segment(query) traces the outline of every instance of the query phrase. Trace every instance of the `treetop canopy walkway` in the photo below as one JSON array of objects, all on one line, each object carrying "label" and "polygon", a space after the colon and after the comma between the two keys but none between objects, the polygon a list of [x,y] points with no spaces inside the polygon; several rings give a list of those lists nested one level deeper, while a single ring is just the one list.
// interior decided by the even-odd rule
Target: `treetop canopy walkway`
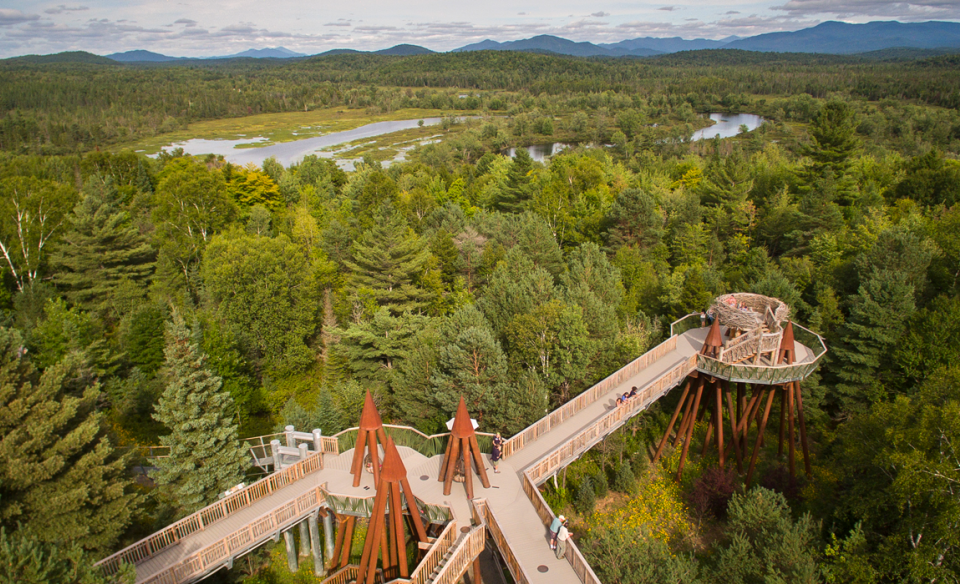
[{"label": "treetop canopy walkway", "polygon": [[[354,564],[336,565],[333,547],[333,516],[340,522],[338,539],[350,540],[354,520],[375,514],[376,477],[356,467],[355,446],[376,448],[377,459],[381,457],[383,438],[394,444],[410,479],[404,486],[405,497],[393,495],[399,509],[388,511],[412,515],[408,502],[414,500],[417,514],[434,534],[419,544],[420,561],[408,577],[394,577],[380,570],[378,577],[396,582],[457,582],[483,550],[487,538],[492,539],[518,584],[599,584],[599,580],[571,540],[563,559],[557,559],[548,545],[546,528],[554,515],[536,488],[691,375],[737,381],[750,377],[762,383],[783,383],[802,378],[812,370],[826,350],[819,336],[802,328],[805,344],[797,341],[794,362],[784,365],[754,358],[733,364],[703,353],[710,328],[701,328],[698,314],[675,321],[668,339],[503,443],[500,474],[485,474],[491,486],[479,485],[471,499],[467,494],[475,485],[450,485],[449,477],[454,464],[443,457],[449,434],[427,436],[411,428],[370,424],[329,436],[287,431],[286,456],[298,451],[300,460],[285,465],[274,441],[275,472],[97,563],[108,574],[116,572],[122,562],[135,564],[138,584],[182,584],[197,581],[268,541],[286,537],[291,568],[296,562],[291,529],[300,524],[302,543],[309,524],[318,574],[327,570],[317,538],[317,521],[323,518],[327,559],[333,572],[324,583],[343,584],[356,580],[359,568]],[[471,481],[469,468],[475,462],[488,466],[489,454],[473,454],[471,446],[457,472]],[[482,452],[489,453],[491,436],[478,433],[474,441]],[[619,404],[617,398],[635,387],[635,396]],[[389,529],[403,530],[399,514]],[[461,430],[463,444],[469,446],[466,430]]]}]

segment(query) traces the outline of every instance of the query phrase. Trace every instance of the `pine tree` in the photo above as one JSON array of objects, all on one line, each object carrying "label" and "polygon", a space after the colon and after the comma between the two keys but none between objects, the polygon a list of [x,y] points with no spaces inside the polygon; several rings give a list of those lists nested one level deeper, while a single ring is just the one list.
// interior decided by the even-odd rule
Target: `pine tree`
[{"label": "pine tree", "polygon": [[53,281],[62,289],[69,300],[101,315],[115,313],[118,290],[122,286],[142,288],[154,269],[154,251],[130,219],[129,215],[118,207],[116,190],[111,179],[102,182],[92,177],[85,185],[83,197],[74,209],[71,219],[72,227],[64,236],[63,243],[50,260],[58,269]]},{"label": "pine tree", "polygon": [[624,189],[617,197],[610,209],[607,220],[611,224],[609,232],[609,242],[612,248],[616,249],[626,245],[631,245],[643,250],[647,250],[660,243],[663,236],[665,216],[653,196],[640,189]]},{"label": "pine tree", "polygon": [[164,487],[184,513],[193,512],[217,500],[218,494],[241,482],[248,463],[247,454],[248,446],[239,444],[237,427],[232,418],[233,402],[229,395],[221,389],[221,380],[206,367],[206,358],[192,339],[190,331],[179,313],[175,311],[165,333],[165,363],[160,373],[168,385],[156,406],[154,418],[170,429],[170,434],[160,438],[161,444],[170,448],[170,457],[157,459],[158,470],[154,476],[157,483]]},{"label": "pine tree", "polygon": [[517,148],[515,155],[508,171],[506,184],[499,194],[495,203],[496,209],[503,212],[518,213],[523,211],[530,196],[531,182],[530,173],[533,167],[533,160],[526,148]]},{"label": "pine tree", "polygon": [[386,307],[394,314],[401,314],[406,311],[416,312],[428,305],[429,293],[416,285],[415,280],[424,270],[431,256],[425,241],[409,231],[401,214],[394,214],[364,233],[353,246],[352,261],[345,262],[351,273],[352,286],[359,291],[369,291],[379,306]]},{"label": "pine tree", "polygon": [[103,575],[100,569],[94,566],[94,559],[76,544],[69,546],[53,544],[39,540],[34,536],[21,533],[7,533],[5,529],[0,528],[0,582],[23,584],[134,584],[137,572],[131,564],[123,564],[121,570],[112,577]]},{"label": "pine tree", "polygon": [[908,275],[898,271],[876,269],[863,281],[855,298],[846,324],[841,331],[841,341],[835,348],[836,357],[841,363],[836,369],[840,381],[837,386],[843,406],[847,411],[861,409],[866,405],[881,398],[884,390],[881,372],[893,361],[895,349],[906,328],[906,323],[915,310],[914,287],[907,282]]},{"label": "pine tree", "polygon": [[0,328],[0,524],[12,530],[18,525],[43,541],[75,543],[89,550],[105,551],[111,548],[130,523],[140,498],[127,491],[126,458],[117,456],[104,432],[103,415],[95,409],[101,394],[99,385],[93,380],[81,354],[72,352],[39,375],[25,355],[21,336],[15,330]]},{"label": "pine tree", "polygon": [[323,435],[331,436],[339,432],[344,429],[344,424],[342,416],[334,401],[330,390],[326,388],[322,388],[318,396],[316,404],[316,410],[314,414],[314,419],[318,428],[322,431]]}]

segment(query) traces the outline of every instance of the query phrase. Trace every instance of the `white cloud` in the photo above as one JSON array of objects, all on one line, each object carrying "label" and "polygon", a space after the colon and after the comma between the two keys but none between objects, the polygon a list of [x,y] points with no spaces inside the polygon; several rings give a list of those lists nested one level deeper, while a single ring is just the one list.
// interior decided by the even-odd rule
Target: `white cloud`
[{"label": "white cloud", "polygon": [[69,7],[62,4],[56,7],[44,10],[45,13],[53,15],[60,14],[66,12],[71,12],[84,11],[89,10],[89,7],[83,6]]},{"label": "white cloud", "polygon": [[611,14],[607,12],[601,11],[597,12],[593,12],[590,16],[596,18],[601,18],[610,16]]},{"label": "white cloud", "polygon": [[901,20],[925,20],[956,19],[960,18],[960,0],[915,0],[901,1],[879,0],[788,0],[786,4],[772,7],[773,10],[781,10],[793,15],[834,15],[841,18],[862,19],[866,17],[880,17]]},{"label": "white cloud", "polygon": [[40,19],[40,15],[30,14],[26,14],[18,10],[0,8],[0,26],[6,26],[20,24],[27,22],[36,21]]}]

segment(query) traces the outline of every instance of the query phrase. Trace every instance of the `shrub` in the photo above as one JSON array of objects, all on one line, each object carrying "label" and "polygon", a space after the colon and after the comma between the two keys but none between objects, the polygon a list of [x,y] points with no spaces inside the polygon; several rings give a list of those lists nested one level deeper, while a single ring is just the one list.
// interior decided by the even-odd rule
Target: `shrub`
[{"label": "shrub", "polygon": [[733,470],[729,468],[725,470],[714,467],[706,470],[694,484],[689,499],[691,507],[702,517],[709,514],[718,519],[725,517],[728,503],[737,489],[736,479]]},{"label": "shrub", "polygon": [[630,495],[636,494],[636,478],[629,461],[625,461],[618,469],[615,477],[613,486],[616,491]]},{"label": "shrub", "polygon": [[596,494],[590,477],[584,477],[578,489],[574,506],[581,515],[587,515],[593,512],[596,502]]}]

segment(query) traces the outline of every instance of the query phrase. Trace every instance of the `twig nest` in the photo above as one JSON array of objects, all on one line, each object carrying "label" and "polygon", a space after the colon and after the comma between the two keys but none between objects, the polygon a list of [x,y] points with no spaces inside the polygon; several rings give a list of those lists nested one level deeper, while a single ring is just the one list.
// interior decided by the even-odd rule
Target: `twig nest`
[{"label": "twig nest", "polygon": [[779,299],[751,293],[731,293],[717,297],[708,312],[719,319],[721,325],[742,330],[751,330],[760,326],[766,321],[768,308],[772,313],[774,318],[778,324],[788,319],[790,311],[789,307]]}]

